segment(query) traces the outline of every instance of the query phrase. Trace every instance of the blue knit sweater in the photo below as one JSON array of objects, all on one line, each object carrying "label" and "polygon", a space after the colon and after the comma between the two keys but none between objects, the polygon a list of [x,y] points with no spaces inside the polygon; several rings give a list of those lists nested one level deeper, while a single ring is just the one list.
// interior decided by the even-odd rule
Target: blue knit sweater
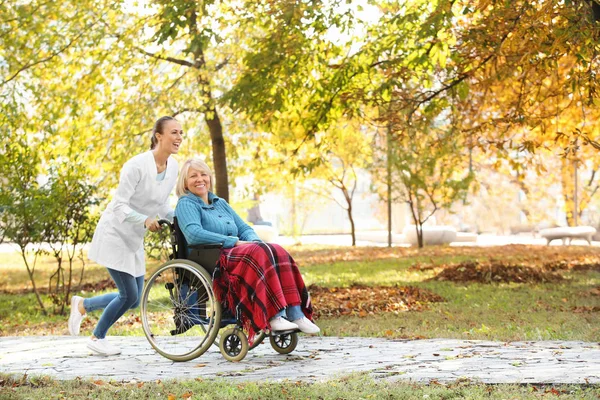
[{"label": "blue knit sweater", "polygon": [[247,241],[260,241],[259,237],[251,227],[242,220],[226,201],[209,192],[208,196],[209,202],[208,206],[200,197],[190,193],[181,197],[178,201],[175,211],[179,226],[189,245],[213,243],[221,243],[224,248],[232,248],[238,240]]}]

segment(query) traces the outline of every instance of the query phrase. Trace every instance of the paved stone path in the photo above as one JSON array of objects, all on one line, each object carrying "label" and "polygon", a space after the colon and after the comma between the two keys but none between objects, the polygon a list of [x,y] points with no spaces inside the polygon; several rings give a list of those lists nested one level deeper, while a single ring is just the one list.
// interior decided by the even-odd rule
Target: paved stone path
[{"label": "paved stone path", "polygon": [[242,362],[232,363],[223,359],[217,347],[213,346],[202,356],[189,362],[175,363],[157,354],[143,337],[111,337],[111,342],[121,347],[124,351],[120,356],[102,357],[93,355],[85,346],[85,337],[48,336],[44,337],[0,337],[0,372],[15,374],[48,375],[58,379],[88,378],[121,381],[148,381],[172,379],[214,378],[219,377],[236,381],[279,380],[304,381],[328,380],[354,372],[366,371],[376,378],[391,380],[407,380],[427,383],[432,380],[446,382],[464,378],[487,383],[600,383],[600,343],[544,341],[540,342],[501,342],[436,339],[411,341],[374,338],[301,337],[297,349],[289,355],[280,355],[273,350],[267,340],[249,353]]}]

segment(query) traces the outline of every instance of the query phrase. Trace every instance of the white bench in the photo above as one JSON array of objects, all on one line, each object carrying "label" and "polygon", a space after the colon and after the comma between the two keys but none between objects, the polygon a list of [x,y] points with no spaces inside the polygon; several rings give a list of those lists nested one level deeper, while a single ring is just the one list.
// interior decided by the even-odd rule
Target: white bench
[{"label": "white bench", "polygon": [[[456,241],[457,237],[457,233],[456,229],[450,226],[423,226],[423,245],[447,244]],[[418,240],[415,225],[406,225],[403,230],[404,242],[413,245],[418,245]]]},{"label": "white bench", "polygon": [[596,228],[589,226],[577,226],[575,227],[559,227],[553,228],[543,229],[539,231],[540,236],[546,239],[548,245],[554,240],[560,239],[564,243],[570,244],[573,239],[585,239],[591,246],[592,237],[596,232]]}]

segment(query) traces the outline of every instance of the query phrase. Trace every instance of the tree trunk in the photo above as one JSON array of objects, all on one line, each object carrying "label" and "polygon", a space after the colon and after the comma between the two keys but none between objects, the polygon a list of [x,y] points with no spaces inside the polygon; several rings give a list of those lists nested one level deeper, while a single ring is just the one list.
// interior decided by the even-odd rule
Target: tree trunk
[{"label": "tree trunk", "polygon": [[593,18],[595,22],[600,22],[600,4],[599,4],[595,1],[592,0],[591,2],[592,8],[592,12]]},{"label": "tree trunk", "polygon": [[347,211],[348,212],[348,216],[351,226],[351,232],[352,242],[351,246],[356,246],[356,241],[355,224],[353,220],[352,211],[350,207]]},{"label": "tree trunk", "polygon": [[575,222],[574,213],[576,209],[574,202],[575,201],[574,194],[575,187],[574,182],[574,165],[572,161],[563,157],[561,160],[561,173],[562,193],[565,204],[565,208],[566,218],[568,226],[574,226]]},{"label": "tree trunk", "polygon": [[346,208],[350,224],[351,224],[351,228],[352,246],[356,246],[356,242],[355,225],[353,218],[352,211],[352,197],[349,192],[347,188],[344,185],[342,181],[340,181],[341,189],[347,204],[347,208]]},{"label": "tree trunk", "polygon": [[[198,47],[197,51],[193,54],[196,61],[196,67],[200,72],[197,78],[198,88],[203,97],[204,107],[204,116],[210,133],[214,174],[214,190],[218,196],[229,202],[228,178],[226,149],[223,134],[223,128],[212,95],[210,80],[204,77],[209,76],[215,72],[207,70],[202,48]],[[196,18],[194,13],[194,17],[193,25],[198,29]]]},{"label": "tree trunk", "polygon": [[72,287],[73,273],[73,259],[75,254],[74,250],[72,256],[69,252],[69,275],[66,289],[64,294],[61,311],[61,315],[64,314],[65,308],[65,306],[69,303],[70,295]]},{"label": "tree trunk", "polygon": [[388,124],[386,132],[386,175],[387,197],[386,201],[387,203],[387,221],[388,247],[392,248],[392,147],[391,140],[392,128],[393,130],[391,119]]},{"label": "tree trunk", "polygon": [[228,177],[227,169],[226,152],[222,126],[220,119],[214,106],[213,106],[205,111],[205,119],[209,129],[212,145],[212,155],[214,171],[214,176],[216,181],[214,190],[218,196],[229,202]]},{"label": "tree trunk", "polygon": [[79,259],[81,262],[81,272],[79,278],[79,282],[76,287],[78,291],[79,289],[80,291],[82,284],[85,271],[85,258],[83,252],[83,248],[81,248],[80,251],[79,255]]},{"label": "tree trunk", "polygon": [[415,224],[416,235],[417,235],[418,248],[423,248],[424,244],[423,238],[422,223],[420,215],[417,210],[414,209],[415,206],[412,199],[410,192],[408,192],[409,199],[407,202],[409,205],[411,212],[414,224]]},{"label": "tree trunk", "polygon": [[424,246],[423,235],[423,229],[422,224],[418,223],[415,224],[416,230],[418,243],[418,247],[421,248],[425,247]]},{"label": "tree trunk", "polygon": [[33,272],[28,263],[24,247],[21,247],[21,254],[27,270],[28,274],[29,277],[32,284],[33,291],[40,306],[43,315],[47,315],[47,312],[38,291],[36,286],[35,281],[33,274]]}]

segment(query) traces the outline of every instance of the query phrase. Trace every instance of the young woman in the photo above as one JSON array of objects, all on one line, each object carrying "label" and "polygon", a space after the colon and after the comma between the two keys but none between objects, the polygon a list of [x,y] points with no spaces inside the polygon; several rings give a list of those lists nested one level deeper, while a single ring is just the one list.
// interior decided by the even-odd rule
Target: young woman
[{"label": "young woman", "polygon": [[85,299],[74,295],[71,301],[71,310],[68,326],[71,335],[79,335],[81,322],[87,312],[104,309],[102,314],[87,344],[88,348],[101,355],[115,355],[121,353],[120,349],[108,342],[106,338],[107,331],[125,312],[138,306],[143,288],[145,271],[145,262],[143,241],[146,230],[155,231],[161,229],[156,217],[172,219],[173,211],[167,201],[177,181],[178,165],[172,155],[177,153],[182,140],[182,129],[180,123],[172,117],[166,116],[156,121],[152,133],[150,151],[137,155],[126,162],[122,168],[119,183],[113,199],[102,215],[95,231],[88,256],[92,260],[107,268],[118,289],[118,293],[111,293]]},{"label": "young woman", "polygon": [[188,244],[221,243],[223,247],[213,278],[213,286],[218,299],[239,319],[247,330],[251,342],[256,331],[268,329],[278,331],[298,329],[304,333],[313,334],[319,333],[320,329],[312,321],[312,308],[309,294],[295,262],[286,250],[276,244],[262,242],[252,228],[242,220],[226,201],[214,195],[210,190],[212,186],[212,172],[202,160],[192,159],[184,163],[179,176],[176,191],[179,199],[175,212],[179,226],[185,237]]}]

